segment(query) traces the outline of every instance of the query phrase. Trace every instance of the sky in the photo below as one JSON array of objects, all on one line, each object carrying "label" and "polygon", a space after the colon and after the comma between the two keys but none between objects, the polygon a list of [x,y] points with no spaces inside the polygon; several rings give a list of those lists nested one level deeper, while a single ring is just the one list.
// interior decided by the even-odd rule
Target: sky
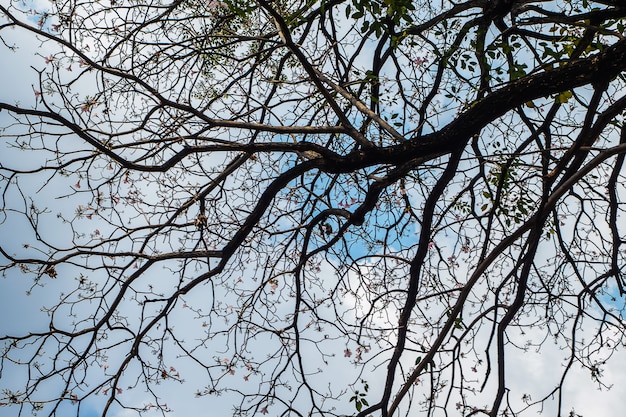
[{"label": "sky", "polygon": [[[76,276],[61,276],[42,287],[31,288],[32,283],[12,270],[0,282],[0,335],[17,333],[26,329],[35,329],[47,325],[47,315],[40,307],[53,304],[60,295],[76,289]],[[36,69],[43,69],[46,65],[45,58],[55,52],[33,38],[16,32],[13,40],[21,46],[16,53],[0,47],[0,62],[9,64],[0,64],[0,101],[25,105],[33,104],[37,98]],[[626,408],[626,396],[616,394],[626,383],[626,357],[621,349],[611,360],[611,365],[604,368],[604,377],[607,383],[614,386],[614,390],[598,389],[588,372],[574,363],[566,388],[572,401],[568,407],[585,417],[614,417],[617,411]],[[172,355],[168,360],[185,381],[181,384],[172,380],[155,387],[171,410],[171,417],[193,415],[228,415],[235,399],[230,395],[197,397],[194,393],[206,385],[206,375],[190,362]],[[528,392],[532,398],[554,384],[564,365],[566,355],[561,346],[556,344],[544,344],[540,352],[530,348],[526,351],[512,350],[509,357],[511,389],[518,388],[517,392]],[[52,187],[41,188],[41,179],[35,179],[21,183],[29,197],[53,214],[74,206],[79,199],[75,197],[60,199],[56,197],[69,193],[76,179],[70,176],[66,179],[55,179]],[[0,225],[0,238],[4,248],[11,248],[17,253],[24,251],[23,242],[29,240],[24,222],[7,210]],[[356,369],[345,358],[346,345],[337,340],[336,354],[322,370],[319,380],[329,379],[337,382],[353,374]],[[198,323],[190,321],[188,313],[184,308],[178,308],[173,315],[181,334],[188,333],[191,338],[198,329]],[[80,417],[94,417],[100,415],[105,395],[93,396],[81,405]],[[7,142],[3,140],[0,159],[10,158],[11,163],[26,166],[38,162],[29,155],[4,148]],[[25,375],[8,365],[0,376],[0,389],[10,386],[17,386]],[[54,229],[55,222],[42,225],[46,234],[55,238],[62,244],[67,244],[69,237],[62,228]],[[134,402],[147,404],[152,401],[146,393],[133,391],[125,394],[133,397]],[[9,114],[0,111],[0,127],[6,127],[5,132],[11,132]],[[7,206],[24,204],[17,194],[4,195]],[[367,378],[373,390],[380,388],[381,382],[375,370]],[[245,386],[244,374],[237,372],[232,377],[233,385]],[[320,274],[332,277],[331,260],[322,264]],[[266,341],[254,347],[270,352],[275,341]],[[520,336],[519,343],[541,337],[543,331],[534,335]],[[126,417],[134,414],[127,410],[115,410],[113,417]],[[542,415],[554,415],[554,404],[548,403]],[[477,401],[484,397],[486,405],[491,391],[488,387],[484,394],[477,394]],[[347,296],[345,301],[348,308],[359,303]],[[486,334],[482,333],[476,343],[483,346],[486,342]],[[75,405],[66,404],[68,414],[77,412]],[[450,242],[438,241],[437,245],[444,247],[454,245],[451,238]],[[210,344],[206,349],[214,349],[216,357],[220,355],[219,348]],[[93,229],[103,229],[107,226],[94,224]],[[113,353],[109,361],[114,362],[116,358]],[[81,306],[75,314],[80,317]],[[160,270],[160,274],[167,274],[167,270]],[[253,271],[246,270],[246,274],[253,275]],[[52,385],[45,388],[54,391]],[[146,415],[157,415],[155,411]],[[68,322],[76,319],[68,317]],[[273,415],[270,407],[269,416]]]}]

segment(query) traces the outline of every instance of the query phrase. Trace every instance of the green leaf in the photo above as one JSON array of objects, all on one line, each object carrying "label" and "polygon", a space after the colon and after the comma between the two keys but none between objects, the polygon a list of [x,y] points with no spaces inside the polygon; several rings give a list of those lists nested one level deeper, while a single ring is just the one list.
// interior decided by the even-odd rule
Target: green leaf
[{"label": "green leaf", "polygon": [[569,101],[569,100],[573,95],[573,93],[572,92],[568,90],[560,93],[557,98],[557,101],[560,103],[565,103]]}]

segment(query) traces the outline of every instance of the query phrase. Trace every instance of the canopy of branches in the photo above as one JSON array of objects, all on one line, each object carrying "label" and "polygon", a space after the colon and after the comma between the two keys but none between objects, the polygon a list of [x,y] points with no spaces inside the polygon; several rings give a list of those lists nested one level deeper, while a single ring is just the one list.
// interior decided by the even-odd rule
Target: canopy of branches
[{"label": "canopy of branches", "polygon": [[[0,55],[4,84],[0,93],[0,266],[4,316],[0,328],[0,410],[3,415],[97,416],[176,414],[174,392],[189,392],[199,414],[207,405],[236,415],[311,416],[461,416],[578,415],[579,399],[567,395],[577,383],[608,389],[605,364],[625,346],[625,211],[626,7],[621,1],[563,0],[427,0],[79,0],[33,1],[0,1]],[[537,385],[528,370],[539,352],[551,358]]]}]

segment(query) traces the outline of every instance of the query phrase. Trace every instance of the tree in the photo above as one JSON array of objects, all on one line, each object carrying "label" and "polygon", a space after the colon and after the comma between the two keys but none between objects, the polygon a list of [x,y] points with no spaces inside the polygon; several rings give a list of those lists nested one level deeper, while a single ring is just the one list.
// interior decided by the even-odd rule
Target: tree
[{"label": "tree", "polygon": [[[1,97],[3,238],[0,247],[4,294],[27,281],[29,297],[6,300],[19,311],[42,301],[43,313],[24,323],[17,315],[3,324],[1,366],[2,404],[11,415],[86,415],[93,406],[102,417],[127,409],[148,415],[169,413],[167,390],[181,383],[209,404],[227,403],[236,415],[269,414],[279,416],[523,415],[545,409],[554,415],[576,415],[565,386],[582,366],[601,389],[609,386],[602,372],[626,342],[624,319],[624,177],[626,85],[625,6],[617,0],[369,1],[199,0],[105,1],[58,0],[42,6],[14,0],[0,4],[3,62],[28,65],[29,98]],[[553,349],[560,355],[545,377],[546,385],[521,389],[513,374],[528,365],[521,355]]]}]

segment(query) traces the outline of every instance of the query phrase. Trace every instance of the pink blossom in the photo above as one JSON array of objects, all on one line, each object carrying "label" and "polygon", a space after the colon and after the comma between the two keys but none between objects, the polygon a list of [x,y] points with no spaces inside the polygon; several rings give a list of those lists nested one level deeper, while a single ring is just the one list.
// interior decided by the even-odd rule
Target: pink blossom
[{"label": "pink blossom", "polygon": [[81,111],[83,112],[87,112],[91,110],[92,108],[96,103],[94,100],[88,100],[80,106]]},{"label": "pink blossom", "polygon": [[421,66],[427,62],[427,58],[425,57],[418,57],[414,59],[413,58],[413,63],[417,66]]},{"label": "pink blossom", "polygon": [[344,357],[351,357],[352,355],[352,351],[350,349],[346,348],[344,351]]},{"label": "pink blossom", "polygon": [[213,10],[220,9],[225,7],[225,3],[222,2],[217,0],[212,0],[207,3],[207,6],[209,10]]}]

